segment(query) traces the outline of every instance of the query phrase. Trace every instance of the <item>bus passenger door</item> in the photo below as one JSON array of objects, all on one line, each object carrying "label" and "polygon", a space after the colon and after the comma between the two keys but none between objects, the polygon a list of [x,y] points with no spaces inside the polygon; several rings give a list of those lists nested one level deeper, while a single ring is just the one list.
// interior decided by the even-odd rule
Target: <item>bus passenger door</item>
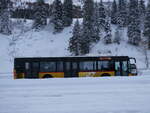
[{"label": "bus passenger door", "polygon": [[38,77],[39,71],[39,62],[32,62],[32,78],[38,78],[39,76]]},{"label": "bus passenger door", "polygon": [[71,62],[65,62],[65,66],[64,75],[66,77],[71,77]]},{"label": "bus passenger door", "polygon": [[77,66],[78,68],[77,63],[78,62],[65,62],[65,71],[64,69],[65,73],[64,71],[65,77],[78,77]]},{"label": "bus passenger door", "polygon": [[77,62],[72,62],[72,77],[78,77],[78,66]]},{"label": "bus passenger door", "polygon": [[118,61],[116,61],[115,64],[115,75],[117,76],[121,76],[121,63]]},{"label": "bus passenger door", "polygon": [[25,78],[38,78],[39,68],[39,63],[37,62],[31,62],[33,63],[29,62],[26,62],[25,65]]},{"label": "bus passenger door", "polygon": [[126,61],[122,61],[122,76],[128,76],[128,62]]},{"label": "bus passenger door", "polygon": [[127,61],[116,61],[115,64],[115,72],[116,74],[114,75],[119,76],[128,76],[128,70],[127,63],[128,65]]}]

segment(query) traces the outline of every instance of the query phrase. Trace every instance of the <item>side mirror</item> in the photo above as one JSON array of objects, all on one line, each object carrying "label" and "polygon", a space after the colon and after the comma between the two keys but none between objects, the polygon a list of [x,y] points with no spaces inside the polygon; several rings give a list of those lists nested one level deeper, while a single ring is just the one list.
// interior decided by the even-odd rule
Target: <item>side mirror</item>
[{"label": "side mirror", "polygon": [[136,59],[131,57],[130,60],[130,62],[134,61],[134,63],[136,63]]}]

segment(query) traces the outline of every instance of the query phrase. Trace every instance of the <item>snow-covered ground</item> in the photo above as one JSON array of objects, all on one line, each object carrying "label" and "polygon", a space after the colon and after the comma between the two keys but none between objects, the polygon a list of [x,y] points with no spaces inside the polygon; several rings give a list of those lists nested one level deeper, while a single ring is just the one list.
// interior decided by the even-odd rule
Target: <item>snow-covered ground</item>
[{"label": "snow-covered ground", "polygon": [[86,78],[77,78],[45,79],[19,80],[5,79],[7,78],[0,79],[0,113],[150,113],[150,109],[149,105],[150,99],[150,76],[137,76],[135,77],[108,77]]}]

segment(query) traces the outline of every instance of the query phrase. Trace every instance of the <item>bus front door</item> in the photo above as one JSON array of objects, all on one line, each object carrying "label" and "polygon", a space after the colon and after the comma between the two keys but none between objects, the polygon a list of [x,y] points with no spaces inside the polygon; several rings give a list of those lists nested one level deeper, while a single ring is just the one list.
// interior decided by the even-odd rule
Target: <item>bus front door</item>
[{"label": "bus front door", "polygon": [[38,78],[39,68],[39,63],[37,62],[31,62],[33,63],[29,62],[26,62],[25,65],[25,78]]},{"label": "bus front door", "polygon": [[34,78],[38,78],[39,76],[38,77],[39,71],[39,62],[33,62],[32,65],[32,77]]},{"label": "bus front door", "polygon": [[65,74],[64,72],[66,78],[67,77],[78,77],[78,70],[77,72],[78,68],[77,62],[65,62]]},{"label": "bus front door", "polygon": [[116,61],[115,64],[115,75],[118,76],[127,76],[128,74],[127,65],[127,61]]}]

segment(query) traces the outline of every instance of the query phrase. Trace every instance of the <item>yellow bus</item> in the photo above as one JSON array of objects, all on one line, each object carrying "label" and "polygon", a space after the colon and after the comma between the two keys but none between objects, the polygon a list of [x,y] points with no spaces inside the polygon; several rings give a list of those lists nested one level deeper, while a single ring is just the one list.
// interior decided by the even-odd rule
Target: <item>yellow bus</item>
[{"label": "yellow bus", "polygon": [[137,69],[135,63],[136,63],[136,59],[135,58],[131,58],[127,56],[98,56],[92,57],[94,56],[90,56],[86,57],[45,57],[21,58],[15,58],[14,61],[14,77],[15,79],[24,78],[56,78],[75,77],[95,77],[114,76],[132,76],[137,75]]}]

